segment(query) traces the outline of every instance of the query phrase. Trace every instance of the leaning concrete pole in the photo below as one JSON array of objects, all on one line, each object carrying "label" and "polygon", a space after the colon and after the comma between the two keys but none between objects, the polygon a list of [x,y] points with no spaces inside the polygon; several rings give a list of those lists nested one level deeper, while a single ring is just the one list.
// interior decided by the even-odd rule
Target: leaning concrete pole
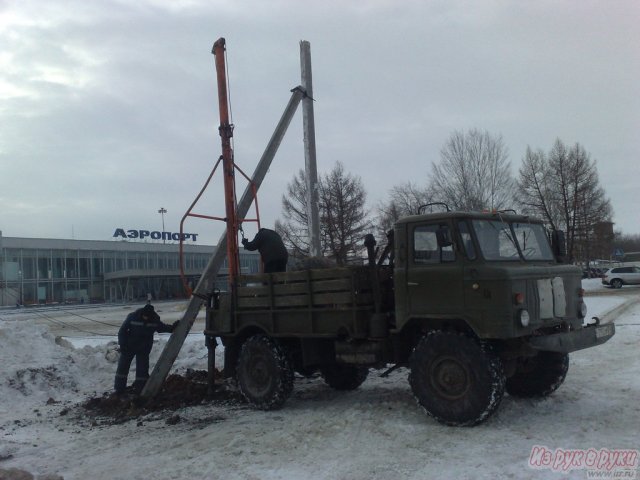
[{"label": "leaning concrete pole", "polygon": [[[205,269],[195,289],[183,316],[167,343],[146,384],[141,393],[141,397],[146,400],[153,398],[159,391],[181,349],[184,342],[203,304],[213,290],[217,275],[226,257],[227,251],[227,236],[225,230],[219,239],[216,250]],[[297,87],[292,90],[292,96],[253,174],[252,181],[257,191],[265,177],[267,172],[301,100],[305,96],[302,87]],[[238,204],[237,211],[237,218],[245,218],[253,200],[252,186],[248,184]]]},{"label": "leaning concrete pole", "polygon": [[321,256],[319,210],[319,197],[317,171],[313,95],[310,42],[302,40],[300,44],[301,76],[301,83],[306,95],[302,102],[305,162],[305,169],[307,184],[307,213],[310,244],[310,256]]}]

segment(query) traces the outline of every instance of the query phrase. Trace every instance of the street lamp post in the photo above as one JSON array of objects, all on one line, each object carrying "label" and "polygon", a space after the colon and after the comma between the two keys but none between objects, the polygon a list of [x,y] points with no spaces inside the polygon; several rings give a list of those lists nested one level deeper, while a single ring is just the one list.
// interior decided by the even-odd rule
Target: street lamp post
[{"label": "street lamp post", "polygon": [[164,220],[164,214],[168,212],[167,211],[165,208],[161,207],[158,211],[158,213],[160,213],[162,217],[162,233],[163,243],[166,243],[164,233],[165,229]]},{"label": "street lamp post", "polygon": [[19,305],[21,308],[24,304],[23,293],[23,275],[22,270],[18,270],[19,284]]}]

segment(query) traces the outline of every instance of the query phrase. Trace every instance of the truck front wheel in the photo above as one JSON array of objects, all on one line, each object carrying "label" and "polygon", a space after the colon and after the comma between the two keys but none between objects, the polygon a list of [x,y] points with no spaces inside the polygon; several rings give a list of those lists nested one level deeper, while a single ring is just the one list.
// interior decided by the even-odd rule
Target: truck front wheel
[{"label": "truck front wheel", "polygon": [[526,398],[539,397],[546,397],[559,388],[564,381],[569,367],[569,355],[565,353],[546,351],[541,351],[535,356],[520,360],[515,374],[507,379],[506,384],[506,391],[513,396]]},{"label": "truck front wheel", "polygon": [[368,375],[368,368],[355,365],[341,364],[332,364],[332,365],[321,367],[321,374],[326,384],[332,388],[338,390],[353,390],[358,388],[366,379]]},{"label": "truck front wheel", "polygon": [[485,420],[497,409],[504,394],[505,378],[501,360],[493,354],[488,345],[462,333],[434,331],[423,337],[415,348],[410,361],[410,371],[409,380],[414,396],[427,413],[441,423],[456,426],[469,426],[478,424]]},{"label": "truck front wheel", "polygon": [[255,407],[262,410],[271,410],[280,408],[292,393],[294,376],[292,366],[286,353],[281,346],[269,337],[261,334],[252,336],[244,342],[237,362],[236,376],[239,389],[248,402]]}]

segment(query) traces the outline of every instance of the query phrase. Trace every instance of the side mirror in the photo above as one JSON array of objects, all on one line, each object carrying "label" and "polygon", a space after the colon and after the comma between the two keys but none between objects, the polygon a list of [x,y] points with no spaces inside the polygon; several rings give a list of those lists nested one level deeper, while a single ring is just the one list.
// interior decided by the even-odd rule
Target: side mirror
[{"label": "side mirror", "polygon": [[453,245],[453,241],[452,241],[450,229],[447,227],[440,227],[436,232],[436,236],[439,248],[449,247],[449,246]]},{"label": "side mirror", "polygon": [[551,244],[553,253],[557,260],[562,264],[567,256],[565,235],[564,231],[560,230],[554,230],[551,234]]}]

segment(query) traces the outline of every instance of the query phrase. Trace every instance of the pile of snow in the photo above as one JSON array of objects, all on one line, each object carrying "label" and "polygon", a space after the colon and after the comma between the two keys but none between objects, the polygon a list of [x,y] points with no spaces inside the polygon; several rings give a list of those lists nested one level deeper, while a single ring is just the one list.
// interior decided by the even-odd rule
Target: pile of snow
[{"label": "pile of snow", "polygon": [[113,347],[107,345],[95,348],[88,346],[77,350],[66,340],[54,337],[47,328],[27,321],[10,321],[0,323],[0,361],[5,372],[0,384],[0,413],[5,413],[11,404],[14,409],[16,404],[24,410],[39,405],[51,398],[55,400],[78,400],[78,394],[108,388],[118,356],[113,354]]},{"label": "pile of snow", "polygon": [[[52,335],[47,327],[38,325],[30,321],[20,320],[0,322],[0,363],[3,367],[4,374],[0,381],[0,414],[6,414],[9,408],[14,409],[18,406],[22,411],[28,411],[48,401],[65,402],[77,402],[86,396],[109,391],[113,388],[113,382],[118,358],[117,343],[113,341],[97,343],[94,347],[88,344],[76,349],[71,341]],[[199,369],[206,369],[207,361],[207,352],[202,335],[190,335],[174,364],[173,370],[180,372],[188,368]],[[151,357],[151,366],[155,364],[166,342],[168,335],[163,335],[161,339],[155,342]],[[129,384],[135,375],[135,360],[131,368]]]}]

